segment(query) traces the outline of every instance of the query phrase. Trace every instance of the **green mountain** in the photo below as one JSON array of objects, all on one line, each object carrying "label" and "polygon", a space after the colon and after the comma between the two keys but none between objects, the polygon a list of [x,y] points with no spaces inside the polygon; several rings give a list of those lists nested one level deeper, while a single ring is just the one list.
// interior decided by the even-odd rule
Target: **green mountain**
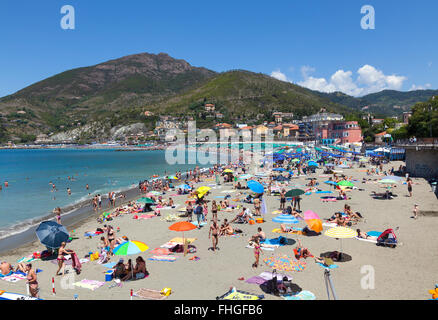
[{"label": "green mountain", "polygon": [[326,98],[335,103],[338,103],[349,107],[353,109],[381,116],[398,116],[407,111],[410,111],[413,106],[417,103],[427,101],[433,96],[438,95],[438,90],[420,90],[404,92],[392,90],[384,90],[377,93],[369,94],[359,98],[353,97],[340,92],[328,93],[314,92],[321,97]]}]

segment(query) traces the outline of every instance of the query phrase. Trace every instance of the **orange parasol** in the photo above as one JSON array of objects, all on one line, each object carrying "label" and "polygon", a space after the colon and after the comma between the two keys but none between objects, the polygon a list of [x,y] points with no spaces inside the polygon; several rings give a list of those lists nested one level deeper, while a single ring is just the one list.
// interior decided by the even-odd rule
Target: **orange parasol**
[{"label": "orange parasol", "polygon": [[186,254],[186,244],[184,238],[184,232],[187,231],[193,230],[197,228],[195,225],[189,222],[185,221],[180,221],[182,222],[177,222],[173,224],[169,227],[169,229],[174,231],[183,232],[183,236],[184,252],[184,257]]},{"label": "orange parasol", "polygon": [[173,224],[168,228],[173,231],[177,231],[181,232],[193,230],[197,228],[195,225],[189,222],[185,221],[180,221],[182,222],[177,222]]},{"label": "orange parasol", "polygon": [[315,231],[316,233],[320,233],[323,229],[322,225],[322,221],[319,219],[308,219],[310,220],[305,220],[307,224],[309,229]]}]

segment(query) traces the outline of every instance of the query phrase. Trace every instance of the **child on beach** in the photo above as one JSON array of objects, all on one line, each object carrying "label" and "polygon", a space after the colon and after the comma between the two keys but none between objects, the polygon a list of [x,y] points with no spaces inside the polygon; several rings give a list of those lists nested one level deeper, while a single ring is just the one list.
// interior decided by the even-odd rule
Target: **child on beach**
[{"label": "child on beach", "polygon": [[416,219],[418,218],[418,204],[416,204],[414,205],[413,214],[414,214],[413,218]]}]

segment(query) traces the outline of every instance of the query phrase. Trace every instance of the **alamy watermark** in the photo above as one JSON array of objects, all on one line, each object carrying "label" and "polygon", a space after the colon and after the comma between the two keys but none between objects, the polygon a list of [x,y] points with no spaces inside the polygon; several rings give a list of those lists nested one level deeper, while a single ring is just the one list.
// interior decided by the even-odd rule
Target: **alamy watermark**
[{"label": "alamy watermark", "polygon": [[60,25],[63,30],[74,30],[75,28],[75,8],[71,5],[65,5],[61,7],[60,13],[64,15],[61,19],[60,21]]},{"label": "alamy watermark", "polygon": [[374,290],[375,288],[375,270],[373,266],[369,265],[363,265],[360,270],[361,274],[365,274],[361,277],[360,285],[361,283],[361,288],[364,290]]},{"label": "alamy watermark", "polygon": [[362,29],[365,30],[370,30],[368,29],[374,30],[375,28],[375,10],[373,6],[371,5],[363,5],[361,9],[361,14],[365,14],[364,15],[361,20],[360,24]]}]

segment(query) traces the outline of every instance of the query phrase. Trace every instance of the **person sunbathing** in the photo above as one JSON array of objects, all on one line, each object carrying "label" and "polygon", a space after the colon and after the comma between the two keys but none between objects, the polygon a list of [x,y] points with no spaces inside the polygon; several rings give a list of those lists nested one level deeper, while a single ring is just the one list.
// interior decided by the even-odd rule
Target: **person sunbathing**
[{"label": "person sunbathing", "polygon": [[283,224],[281,224],[280,227],[281,227],[281,231],[284,233],[287,233],[295,231],[296,230],[292,227],[289,227]]},{"label": "person sunbathing", "polygon": [[304,258],[305,259],[309,257],[313,257],[313,256],[309,251],[308,249],[302,246],[300,240],[298,240],[298,244],[296,248],[294,249],[295,257],[298,260],[300,260],[300,258]]},{"label": "person sunbathing", "polygon": [[232,223],[238,220],[242,221],[249,222],[249,216],[246,211],[246,208],[243,207],[241,212],[238,214],[236,216],[232,221],[231,219],[230,223]]},{"label": "person sunbathing", "polygon": [[355,230],[357,231],[357,237],[359,238],[373,240],[377,240],[378,237],[374,236],[370,236],[365,232],[363,232],[359,229]]},{"label": "person sunbathing", "polygon": [[11,264],[6,262],[2,262],[0,265],[0,275],[3,276],[7,276],[12,274],[13,273],[13,269]]}]

